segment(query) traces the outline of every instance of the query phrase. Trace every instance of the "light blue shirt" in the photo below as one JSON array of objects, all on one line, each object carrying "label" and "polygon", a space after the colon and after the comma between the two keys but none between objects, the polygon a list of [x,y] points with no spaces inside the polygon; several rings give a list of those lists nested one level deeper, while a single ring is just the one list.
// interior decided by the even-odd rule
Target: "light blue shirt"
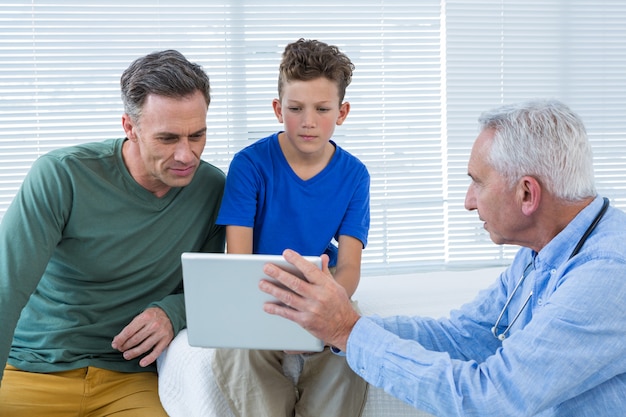
[{"label": "light blue shirt", "polygon": [[[576,417],[623,416],[626,409],[626,214],[611,206],[584,244],[579,254],[568,260],[570,254],[602,206],[602,198],[597,198],[538,253],[526,248],[520,249],[511,265],[492,286],[480,292],[475,300],[450,313],[450,318],[436,319],[413,317],[363,317],[356,324],[348,340],[347,359],[350,366],[364,379],[417,408],[439,416],[559,416]],[[502,343],[490,331],[509,296],[529,262],[535,264],[511,302],[499,326],[500,333],[517,313],[532,289],[533,295]]]}]

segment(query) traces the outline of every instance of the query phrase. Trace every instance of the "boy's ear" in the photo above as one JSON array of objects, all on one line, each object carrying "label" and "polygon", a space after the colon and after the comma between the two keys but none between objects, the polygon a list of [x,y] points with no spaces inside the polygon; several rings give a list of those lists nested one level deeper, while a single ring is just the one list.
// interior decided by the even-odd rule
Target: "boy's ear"
[{"label": "boy's ear", "polygon": [[340,107],[339,112],[339,116],[336,122],[336,125],[342,125],[349,113],[350,109],[350,103],[348,102],[343,102]]},{"label": "boy's ear", "polygon": [[274,99],[272,102],[273,109],[276,116],[279,122],[279,123],[283,123],[282,108],[281,103],[279,99]]}]

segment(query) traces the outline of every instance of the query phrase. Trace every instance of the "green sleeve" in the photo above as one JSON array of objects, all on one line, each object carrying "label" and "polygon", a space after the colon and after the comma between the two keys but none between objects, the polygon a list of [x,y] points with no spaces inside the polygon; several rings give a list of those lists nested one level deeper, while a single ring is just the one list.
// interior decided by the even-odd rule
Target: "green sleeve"
[{"label": "green sleeve", "polygon": [[71,190],[67,173],[58,166],[53,158],[41,157],[34,164],[0,223],[0,307],[2,315],[0,322],[0,379],[7,360],[17,322],[23,308],[40,281],[50,257],[61,237],[65,221],[70,211],[68,203]]}]

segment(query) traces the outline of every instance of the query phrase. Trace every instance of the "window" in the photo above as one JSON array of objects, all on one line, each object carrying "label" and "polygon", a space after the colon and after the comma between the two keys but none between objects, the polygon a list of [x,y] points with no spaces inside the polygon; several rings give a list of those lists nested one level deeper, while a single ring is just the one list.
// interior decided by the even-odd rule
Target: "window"
[{"label": "window", "polygon": [[508,264],[516,248],[492,244],[475,214],[463,210],[463,199],[468,182],[466,167],[480,112],[499,104],[539,96],[560,97],[584,117],[594,147],[599,190],[619,206],[626,207],[626,188],[621,180],[626,169],[625,113],[626,6],[616,2],[568,0],[467,2],[434,0],[320,1],[308,5],[278,0],[259,3],[247,0],[217,3],[197,0],[62,2],[34,0],[0,5],[0,212],[1,218],[33,161],[41,154],[61,146],[122,136],[119,76],[134,58],[158,49],[174,48],[205,67],[212,80],[212,101],[208,117],[208,142],[203,158],[226,171],[232,155],[242,147],[281,128],[271,111],[271,100],[276,96],[277,70],[284,45],[301,37],[318,39],[339,46],[356,63],[355,75],[345,97],[353,106],[346,123],[336,129],[335,141],[366,163],[372,177],[372,221],[369,244],[363,255],[364,274],[403,272],[413,270]]},{"label": "window", "polygon": [[448,0],[446,7],[446,74],[447,146],[450,259],[457,263],[487,261],[501,257],[510,259],[517,247],[493,245],[474,215],[461,210],[466,185],[463,179],[469,154],[468,132],[476,128],[476,111],[500,103],[514,102],[535,97],[553,97],[564,101],[583,118],[593,147],[598,192],[610,198],[613,204],[625,208],[626,184],[624,173],[626,166],[626,3],[616,1],[562,0],[514,0],[475,2]]}]

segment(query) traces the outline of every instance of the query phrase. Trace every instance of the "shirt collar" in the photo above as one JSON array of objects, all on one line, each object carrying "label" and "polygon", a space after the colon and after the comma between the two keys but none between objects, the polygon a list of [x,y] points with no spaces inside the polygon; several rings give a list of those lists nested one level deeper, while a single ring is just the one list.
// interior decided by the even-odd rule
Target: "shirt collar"
[{"label": "shirt collar", "polygon": [[603,197],[597,196],[589,205],[579,212],[569,224],[558,234],[536,255],[535,262],[535,267],[542,269],[554,269],[566,262],[581,238],[601,210],[603,203]]}]

